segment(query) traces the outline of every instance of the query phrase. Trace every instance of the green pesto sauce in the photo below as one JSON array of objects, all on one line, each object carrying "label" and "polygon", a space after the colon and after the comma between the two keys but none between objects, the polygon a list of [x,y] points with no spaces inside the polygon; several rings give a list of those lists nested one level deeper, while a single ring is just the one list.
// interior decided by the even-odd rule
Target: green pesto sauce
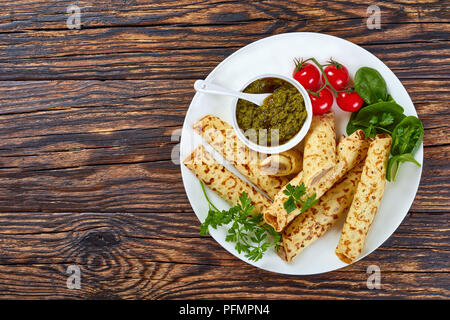
[{"label": "green pesto sauce", "polygon": [[258,106],[246,100],[239,99],[237,103],[236,113],[238,126],[245,132],[250,129],[256,129],[256,137],[247,137],[251,140],[261,145],[276,145],[276,132],[271,130],[278,130],[278,144],[284,144],[296,135],[302,127],[306,119],[307,115],[302,95],[293,85],[281,79],[275,78],[263,78],[253,82],[246,87],[243,92],[248,93],[274,93],[265,99],[262,106]]}]

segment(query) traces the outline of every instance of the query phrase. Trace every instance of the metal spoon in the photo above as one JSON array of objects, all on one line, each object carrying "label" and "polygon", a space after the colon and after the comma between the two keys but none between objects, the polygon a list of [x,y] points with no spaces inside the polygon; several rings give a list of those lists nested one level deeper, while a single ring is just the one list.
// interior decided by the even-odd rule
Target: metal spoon
[{"label": "metal spoon", "polygon": [[203,80],[198,80],[194,83],[194,87],[197,92],[232,96],[249,101],[259,106],[263,105],[263,101],[269,96],[273,94],[271,93],[258,94],[254,94],[244,93],[239,91],[235,91],[224,87],[207,82]]}]

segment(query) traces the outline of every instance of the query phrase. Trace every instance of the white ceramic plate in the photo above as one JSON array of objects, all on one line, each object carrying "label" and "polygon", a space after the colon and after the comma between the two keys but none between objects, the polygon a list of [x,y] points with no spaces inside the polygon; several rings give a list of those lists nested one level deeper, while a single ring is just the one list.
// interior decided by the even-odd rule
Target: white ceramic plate
[{"label": "white ceramic plate", "polygon": [[[331,57],[346,66],[352,77],[361,66],[372,67],[379,71],[386,81],[389,91],[397,103],[405,109],[405,114],[417,116],[414,106],[407,92],[399,80],[385,64],[368,51],[350,42],[336,37],[323,34],[302,32],[282,34],[262,39],[246,46],[231,55],[218,65],[205,80],[237,90],[251,78],[264,73],[273,73],[291,77],[294,66],[293,59],[303,57],[314,57],[323,64]],[[259,268],[277,273],[303,275],[323,273],[347,266],[335,256],[334,251],[339,240],[344,219],[340,220],[332,229],[302,252],[290,263],[283,262],[273,251],[269,251],[262,259],[256,262],[250,261],[236,251],[233,244],[225,241],[226,229],[221,227],[216,230],[210,228],[212,237],[227,250],[240,259]],[[400,169],[395,183],[387,183],[381,204],[370,230],[360,259],[371,253],[392,235],[406,215],[414,200],[420,181],[421,169],[410,163],[404,163]],[[220,155],[207,145],[192,129],[192,125],[204,115],[213,114],[231,124],[232,120],[230,111],[233,98],[196,93],[188,110],[183,127],[180,146],[180,155],[183,160],[198,144],[204,143],[218,161],[223,161]],[[197,178],[185,166],[181,165],[182,177],[188,198],[193,209],[201,222],[207,217],[208,207]],[[345,128],[350,114],[342,111],[334,104],[337,135],[345,134]],[[212,191],[207,189],[209,198],[220,209],[228,209],[229,205]],[[423,146],[421,146],[414,157],[423,164]],[[231,165],[225,164],[227,168],[243,178]]]}]

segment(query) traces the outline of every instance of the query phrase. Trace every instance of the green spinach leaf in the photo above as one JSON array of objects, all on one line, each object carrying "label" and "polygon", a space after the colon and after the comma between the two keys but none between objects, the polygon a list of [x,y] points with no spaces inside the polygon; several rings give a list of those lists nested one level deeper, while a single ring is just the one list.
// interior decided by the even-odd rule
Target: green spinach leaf
[{"label": "green spinach leaf", "polygon": [[391,151],[391,155],[398,155],[408,153],[414,155],[421,143],[423,139],[424,134],[424,130],[423,126],[421,122],[417,117],[413,116],[408,116],[399,123],[395,127],[392,132],[392,139],[393,139]]},{"label": "green spinach leaf", "polygon": [[[357,92],[366,103],[370,105],[380,101],[388,101],[388,91],[387,89],[386,82],[378,71],[372,68],[368,67],[361,67],[356,73],[354,79],[354,87]],[[389,99],[393,99],[391,96]]]},{"label": "green spinach leaf", "polygon": [[420,167],[420,165],[413,157],[422,142],[424,134],[424,129],[420,120],[414,116],[408,116],[395,126],[392,132],[392,141],[391,154],[394,156],[389,159],[386,177],[388,181],[395,181],[399,167],[404,162],[412,162]]},{"label": "green spinach leaf", "polygon": [[372,138],[379,133],[389,133],[392,137],[391,158],[389,159],[386,177],[388,181],[395,180],[400,165],[404,162],[412,162],[419,166],[421,165],[413,158],[423,139],[424,131],[421,121],[417,117],[411,116],[405,117],[403,108],[395,102],[393,98],[388,92],[385,80],[377,70],[367,67],[362,67],[356,73],[354,79],[354,85],[355,89],[367,105],[356,112],[352,113],[346,129],[348,136],[359,129],[364,131],[366,138]]},{"label": "green spinach leaf", "polygon": [[349,121],[347,124],[346,131],[347,135],[351,135],[354,132],[359,129],[359,127],[354,125],[354,120],[358,114],[362,109],[361,109],[357,111],[352,113],[350,117]]},{"label": "green spinach leaf", "polygon": [[357,113],[352,114],[346,130],[349,135],[359,129],[363,130],[367,138],[372,138],[378,133],[387,133],[391,134],[396,125],[405,118],[402,107],[394,102],[379,102],[363,108]]}]

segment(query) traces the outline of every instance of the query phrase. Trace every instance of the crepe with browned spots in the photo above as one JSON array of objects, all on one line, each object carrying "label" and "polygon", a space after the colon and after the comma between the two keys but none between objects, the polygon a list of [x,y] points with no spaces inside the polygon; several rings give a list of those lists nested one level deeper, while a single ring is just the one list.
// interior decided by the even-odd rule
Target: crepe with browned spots
[{"label": "crepe with browned spots", "polygon": [[392,137],[384,133],[376,136],[369,146],[360,181],[358,185],[344,225],[340,239],[335,252],[338,257],[344,262],[349,264],[355,261],[361,255],[369,229],[375,217],[384,192],[385,186],[386,167],[392,142]]},{"label": "crepe with browned spots", "polygon": [[303,159],[302,154],[299,150],[295,149],[291,149],[277,154],[275,154],[270,156],[260,162],[259,166],[262,174],[268,175],[279,176],[286,176],[290,175],[297,174],[302,170],[303,163]]},{"label": "crepe with browned spots", "polygon": [[317,184],[325,174],[331,170],[336,165],[336,140],[334,114],[332,110],[322,115],[315,115],[313,116],[310,128],[304,139],[303,170],[303,180],[306,186],[309,187]]},{"label": "crepe with browned spots", "polygon": [[231,125],[230,125],[214,115],[207,115],[194,124],[193,129],[200,135],[218,152],[240,172],[244,176],[252,183],[271,198],[273,199],[283,186],[287,184],[289,180],[285,177],[281,177],[266,175],[262,174],[258,163],[266,156],[251,150],[240,141]]},{"label": "crepe with browned spots", "polygon": [[340,182],[336,184],[321,197],[317,204],[294,219],[285,229],[282,234],[284,253],[283,258],[288,262],[292,261],[298,254],[332,228],[335,223],[347,212],[351,204],[358,183],[362,172],[363,162],[361,162],[348,172]]},{"label": "crepe with browned spots", "polygon": [[[311,196],[315,193],[317,199],[324,195],[329,189],[366,156],[369,143],[365,139],[364,134],[360,129],[348,137],[342,138],[338,145],[336,156],[338,160],[335,166],[330,170],[316,183],[308,188],[306,196]],[[276,231],[281,231],[295,218],[301,213],[300,207],[289,213],[285,211],[283,204],[289,197],[282,192],[286,189],[284,187],[276,196],[273,203],[268,210],[264,212],[264,218],[267,223],[273,226]],[[295,187],[299,185],[304,181],[304,171],[302,171],[288,183]]]}]

